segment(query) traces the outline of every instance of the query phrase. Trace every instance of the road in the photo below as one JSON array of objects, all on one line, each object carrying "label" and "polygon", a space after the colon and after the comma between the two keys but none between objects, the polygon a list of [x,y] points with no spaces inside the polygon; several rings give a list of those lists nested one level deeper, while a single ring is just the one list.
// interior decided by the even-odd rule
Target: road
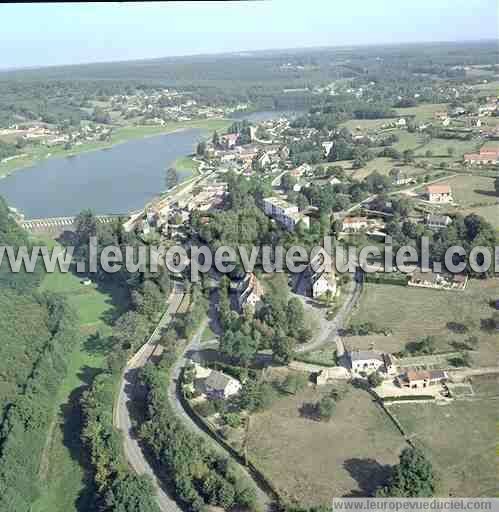
[{"label": "road", "polygon": [[134,401],[141,396],[141,392],[137,384],[137,375],[138,369],[144,366],[154,351],[156,343],[160,337],[162,329],[166,326],[179,307],[183,297],[183,291],[175,289],[170,296],[168,309],[161,319],[151,337],[127,364],[124,370],[114,414],[113,420],[115,427],[123,432],[123,444],[125,456],[130,465],[137,474],[150,476],[154,486],[159,507],[162,512],[183,512],[177,504],[167,493],[155,474],[153,469],[145,458],[134,431],[132,419]]},{"label": "road", "polygon": [[[260,510],[271,510],[272,506],[272,500],[267,494],[255,481],[253,476],[246,467],[241,464],[222,446],[215,441],[213,437],[208,434],[196,424],[185,410],[180,399],[178,392],[178,381],[182,369],[188,361],[189,355],[201,349],[201,339],[207,320],[205,321],[185,348],[172,369],[168,392],[168,399],[171,407],[178,418],[182,421],[186,428],[205,439],[212,448],[232,461],[244,475],[248,481],[253,483],[256,493],[258,505]],[[203,348],[206,348],[206,343],[203,343]]]}]

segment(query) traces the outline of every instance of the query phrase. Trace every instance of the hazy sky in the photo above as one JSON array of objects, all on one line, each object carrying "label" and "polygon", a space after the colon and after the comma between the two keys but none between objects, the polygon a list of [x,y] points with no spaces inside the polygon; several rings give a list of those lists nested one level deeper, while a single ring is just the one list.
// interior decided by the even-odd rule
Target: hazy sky
[{"label": "hazy sky", "polygon": [[351,45],[357,44],[488,39],[498,37],[498,0],[268,0],[249,2],[206,2],[82,4],[0,4],[0,68],[133,59],[192,54],[293,47]]}]

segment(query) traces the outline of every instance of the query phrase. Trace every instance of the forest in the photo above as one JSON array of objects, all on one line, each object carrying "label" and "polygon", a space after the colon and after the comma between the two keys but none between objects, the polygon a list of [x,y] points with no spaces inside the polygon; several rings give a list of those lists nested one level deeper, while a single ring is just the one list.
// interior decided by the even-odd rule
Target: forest
[{"label": "forest", "polygon": [[[0,511],[28,512],[39,494],[38,482],[40,465],[49,427],[55,414],[54,401],[59,387],[67,372],[71,352],[80,337],[75,320],[76,313],[61,295],[38,291],[42,274],[40,270],[34,273],[12,273],[3,263],[0,276]],[[5,202],[0,197],[0,245],[11,245],[16,247],[30,244],[26,234],[11,218]]]}]

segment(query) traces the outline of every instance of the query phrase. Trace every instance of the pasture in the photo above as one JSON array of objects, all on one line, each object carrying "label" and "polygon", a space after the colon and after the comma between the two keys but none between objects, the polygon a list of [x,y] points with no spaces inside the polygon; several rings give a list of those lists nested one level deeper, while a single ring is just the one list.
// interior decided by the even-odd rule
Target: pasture
[{"label": "pasture", "polygon": [[[373,347],[380,351],[397,352],[403,349],[407,343],[422,337],[431,335],[435,337],[437,352],[455,352],[451,342],[461,342],[472,334],[478,338],[478,350],[473,352],[472,357],[474,364],[480,366],[489,366],[491,361],[496,359],[497,343],[493,334],[481,328],[481,321],[491,317],[493,311],[489,302],[499,296],[499,279],[470,280],[465,291],[448,291],[380,284],[366,284],[359,303],[350,319],[350,323],[373,322],[378,328],[389,328],[392,332],[391,336],[375,335],[345,337],[344,340],[348,348],[368,349]],[[463,324],[467,326],[467,331],[462,333],[456,332],[455,324]]]},{"label": "pasture", "polygon": [[276,401],[269,410],[252,416],[247,443],[249,457],[269,479],[288,503],[305,507],[328,503],[333,496],[371,496],[376,487],[385,483],[388,467],[398,462],[398,454],[406,445],[402,436],[387,416],[373,401],[372,397],[366,392],[350,387],[345,397],[337,403],[337,407],[330,422],[317,421],[300,415],[300,409],[304,403],[317,402],[328,390],[327,386],[315,390],[310,387],[302,392]]},{"label": "pasture", "polygon": [[389,406],[413,442],[424,450],[432,462],[438,479],[437,496],[455,496],[470,497],[493,496],[497,493],[496,470],[496,443],[497,405],[491,400],[463,400],[444,405],[434,403],[400,404]]}]

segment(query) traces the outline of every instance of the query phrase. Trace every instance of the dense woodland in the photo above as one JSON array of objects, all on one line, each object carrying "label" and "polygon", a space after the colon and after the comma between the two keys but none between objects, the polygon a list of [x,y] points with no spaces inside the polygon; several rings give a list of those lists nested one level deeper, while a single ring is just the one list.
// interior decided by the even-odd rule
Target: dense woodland
[{"label": "dense woodland", "polygon": [[[71,351],[80,338],[75,319],[76,314],[63,297],[56,294],[38,291],[42,272],[13,274],[3,263],[0,276],[0,496],[0,510],[16,512],[30,511],[32,502],[39,496],[38,480],[39,469],[48,429],[54,415],[54,399],[67,371]],[[4,201],[0,199],[0,245],[10,245],[16,248],[29,242],[26,233],[10,218],[8,209]]]}]

